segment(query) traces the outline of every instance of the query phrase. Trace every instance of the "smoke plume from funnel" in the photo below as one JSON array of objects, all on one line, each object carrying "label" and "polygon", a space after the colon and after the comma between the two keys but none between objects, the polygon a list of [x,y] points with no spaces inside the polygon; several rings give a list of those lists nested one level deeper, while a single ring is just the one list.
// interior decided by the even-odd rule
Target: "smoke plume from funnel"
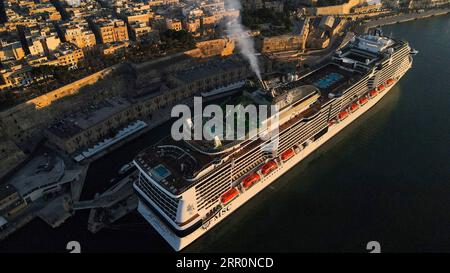
[{"label": "smoke plume from funnel", "polygon": [[[228,34],[234,37],[237,42],[237,46],[242,54],[249,62],[252,70],[261,82],[261,74],[259,66],[258,60],[255,54],[254,42],[252,38],[242,24],[240,16],[238,19],[226,23],[226,30]],[[227,8],[233,8],[231,9],[241,10],[241,4],[239,0],[225,0],[225,4]]]}]

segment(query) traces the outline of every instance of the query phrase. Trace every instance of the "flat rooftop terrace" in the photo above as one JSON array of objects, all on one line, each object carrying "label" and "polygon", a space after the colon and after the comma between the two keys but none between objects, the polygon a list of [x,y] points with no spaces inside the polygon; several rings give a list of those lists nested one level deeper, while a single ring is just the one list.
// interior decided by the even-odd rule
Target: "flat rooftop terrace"
[{"label": "flat rooftop terrace", "polygon": [[246,65],[242,61],[238,60],[230,59],[228,60],[222,60],[220,61],[214,60],[206,64],[182,71],[176,74],[174,77],[184,82],[188,83],[203,79],[211,76],[212,75],[221,74],[231,69],[234,69],[239,67],[243,67]]},{"label": "flat rooftop terrace", "polygon": [[88,105],[83,109],[77,112],[69,114],[66,117],[51,125],[48,129],[51,133],[61,138],[69,138],[99,123],[128,108],[131,104],[127,99],[115,97],[104,100],[99,103]]}]

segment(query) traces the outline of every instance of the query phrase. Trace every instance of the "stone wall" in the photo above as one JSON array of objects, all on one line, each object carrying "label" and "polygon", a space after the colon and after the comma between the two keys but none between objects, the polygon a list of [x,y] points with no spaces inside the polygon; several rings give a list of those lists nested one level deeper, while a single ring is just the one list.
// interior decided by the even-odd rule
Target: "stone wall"
[{"label": "stone wall", "polygon": [[[85,106],[87,102],[97,101],[114,94],[120,94],[127,90],[127,83],[124,77],[124,69],[122,65],[112,67],[101,71],[82,79],[53,91],[6,110],[0,113],[0,125],[7,130],[5,132],[8,137],[18,145],[21,146],[37,134],[57,117],[73,111],[78,108]],[[100,80],[105,78],[109,80]]]},{"label": "stone wall", "polygon": [[0,178],[5,175],[26,159],[26,157],[22,150],[18,148],[16,144],[9,139],[4,133],[5,132],[4,128],[0,127]]},{"label": "stone wall", "polygon": [[283,51],[302,50],[304,45],[303,41],[303,37],[299,35],[282,35],[278,36],[266,37],[261,41],[261,53],[270,53]]},{"label": "stone wall", "polygon": [[202,53],[202,57],[210,57],[218,55],[224,56],[228,56],[233,54],[235,46],[235,44],[233,40],[225,39],[217,39],[213,40],[210,40],[197,43],[196,46],[200,51]]},{"label": "stone wall", "polygon": [[312,13],[319,16],[324,15],[339,15],[348,14],[350,13],[352,8],[360,4],[365,1],[359,0],[349,0],[349,2],[339,5],[328,6],[322,7],[312,8]]}]

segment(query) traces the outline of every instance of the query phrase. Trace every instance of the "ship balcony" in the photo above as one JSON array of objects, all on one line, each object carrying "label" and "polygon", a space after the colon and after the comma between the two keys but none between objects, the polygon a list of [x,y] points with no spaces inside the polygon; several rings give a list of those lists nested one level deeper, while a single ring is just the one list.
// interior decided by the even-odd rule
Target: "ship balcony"
[{"label": "ship balcony", "polygon": [[196,227],[195,230],[201,223],[201,218],[197,211],[195,201],[195,195],[193,189],[184,193],[176,199],[171,197],[167,196],[163,189],[159,187],[158,183],[149,177],[141,173],[138,180],[133,185],[134,188],[139,198],[140,202],[142,202],[154,213],[175,233],[179,236]]}]

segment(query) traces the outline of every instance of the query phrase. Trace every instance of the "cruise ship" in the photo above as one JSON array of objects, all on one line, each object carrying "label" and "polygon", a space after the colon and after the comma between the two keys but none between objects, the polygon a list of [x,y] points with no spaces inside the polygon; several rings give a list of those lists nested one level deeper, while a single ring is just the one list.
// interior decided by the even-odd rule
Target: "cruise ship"
[{"label": "cruise ship", "polygon": [[177,252],[207,232],[298,163],[381,100],[412,66],[411,49],[407,42],[379,35],[363,35],[355,37],[331,56],[326,64],[300,77],[274,77],[267,79],[255,90],[244,91],[242,95],[247,103],[277,105],[279,110],[278,143],[270,149],[265,148],[273,139],[264,140],[261,136],[237,141],[175,140],[169,136],[138,154],[133,161],[139,171],[139,176],[133,186],[139,198],[138,211]]}]

